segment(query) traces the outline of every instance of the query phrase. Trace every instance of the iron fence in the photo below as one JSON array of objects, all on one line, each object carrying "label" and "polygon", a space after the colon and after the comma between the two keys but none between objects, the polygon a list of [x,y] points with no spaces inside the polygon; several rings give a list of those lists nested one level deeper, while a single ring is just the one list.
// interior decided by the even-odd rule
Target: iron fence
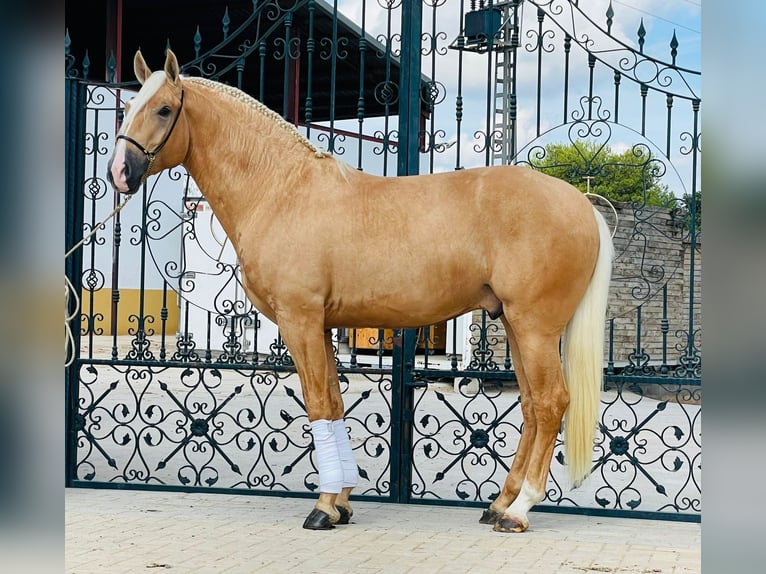
[{"label": "iron fence", "polygon": [[[611,146],[634,151],[625,165],[639,173],[639,198],[611,207],[599,204],[613,224],[618,251],[606,332],[605,382],[591,478],[576,491],[567,482],[561,440],[556,446],[543,509],[699,521],[701,510],[701,383],[699,173],[699,73],[680,65],[680,44],[674,32],[666,60],[644,54],[648,34],[642,22],[633,45],[615,32],[616,15],[611,3],[602,20],[565,1],[457,2],[361,1],[354,14],[343,16],[336,2],[255,2],[239,19],[224,11],[219,38],[196,37],[183,73],[206,76],[243,87],[303,128],[310,139],[358,168],[386,175],[424,173],[499,163],[520,163],[545,171],[551,142],[580,149],[580,161],[565,166],[572,180],[596,192],[612,174],[598,159]],[[150,488],[307,496],[319,488],[312,444],[295,369],[279,333],[244,297],[235,255],[190,176],[180,167],[149,179],[134,202],[67,259],[67,275],[81,297],[71,364],[67,370],[67,485],[74,486]],[[514,455],[522,423],[513,364],[501,327],[483,311],[417,330],[336,330],[334,340],[350,432],[362,479],[355,495],[364,499],[484,506],[498,494]],[[105,179],[106,164],[123,107],[136,85],[114,82],[115,61],[103,82],[90,78],[89,60],[73,56],[77,38],[67,38],[67,249],[96,227],[117,201]],[[674,196],[664,206],[646,203],[649,180],[661,182]],[[597,143],[588,154],[580,143],[585,140]],[[433,241],[449,241],[449,230]]]}]

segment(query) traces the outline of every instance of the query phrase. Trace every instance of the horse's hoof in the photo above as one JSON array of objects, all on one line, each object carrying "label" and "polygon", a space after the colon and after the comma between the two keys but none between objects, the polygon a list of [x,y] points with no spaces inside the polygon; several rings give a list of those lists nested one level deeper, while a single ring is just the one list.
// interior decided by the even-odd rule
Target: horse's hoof
[{"label": "horse's hoof", "polygon": [[353,511],[349,509],[342,506],[335,506],[336,510],[340,513],[340,519],[335,523],[337,524],[344,525],[349,524],[351,516],[353,515]]},{"label": "horse's hoof", "polygon": [[518,533],[526,531],[528,527],[528,522],[506,515],[501,515],[494,524],[493,530],[497,532],[510,533]]},{"label": "horse's hoof", "polygon": [[503,514],[490,508],[485,510],[484,510],[482,515],[479,521],[479,523],[483,524],[494,525],[499,517]]},{"label": "horse's hoof", "polygon": [[304,521],[303,526],[304,529],[317,530],[328,530],[334,528],[330,515],[323,511],[316,508],[314,508]]}]

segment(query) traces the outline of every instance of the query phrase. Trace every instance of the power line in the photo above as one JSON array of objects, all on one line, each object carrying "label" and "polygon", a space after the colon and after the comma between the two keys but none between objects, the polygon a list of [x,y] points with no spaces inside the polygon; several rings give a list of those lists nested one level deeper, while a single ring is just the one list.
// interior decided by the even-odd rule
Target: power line
[{"label": "power line", "polygon": [[[679,23],[673,21],[642,9],[638,8],[626,3],[619,0],[612,0],[613,2],[623,6],[637,11],[656,19],[661,20],[668,23],[695,33],[700,35],[700,31]],[[690,3],[695,4],[695,3],[689,0],[685,0]],[[696,4],[698,6],[700,4]]]}]

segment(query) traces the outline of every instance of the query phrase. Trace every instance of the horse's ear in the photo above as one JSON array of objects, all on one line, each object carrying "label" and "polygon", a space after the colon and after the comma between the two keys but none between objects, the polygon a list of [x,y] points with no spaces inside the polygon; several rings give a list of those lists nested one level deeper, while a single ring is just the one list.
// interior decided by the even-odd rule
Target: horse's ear
[{"label": "horse's ear", "polygon": [[172,50],[167,49],[167,54],[164,69],[169,81],[175,84],[178,82],[178,78],[180,73],[178,62],[176,57]]},{"label": "horse's ear", "polygon": [[134,72],[137,79],[140,84],[143,85],[145,81],[152,73],[145,61],[142,55],[140,50],[138,50],[135,55],[134,60]]}]

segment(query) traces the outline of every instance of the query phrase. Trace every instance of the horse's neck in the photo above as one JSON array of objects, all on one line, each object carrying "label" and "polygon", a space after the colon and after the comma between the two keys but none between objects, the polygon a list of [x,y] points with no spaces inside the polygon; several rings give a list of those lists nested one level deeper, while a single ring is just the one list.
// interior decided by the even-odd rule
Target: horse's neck
[{"label": "horse's neck", "polygon": [[307,177],[312,169],[329,160],[321,160],[300,138],[264,113],[238,101],[229,100],[226,95],[215,95],[215,102],[207,88],[198,88],[202,93],[188,102],[190,138],[190,152],[184,163],[230,238],[237,234],[239,224],[245,220],[251,223],[254,217],[268,217],[270,206],[295,199],[296,195],[309,191],[296,180]]}]

